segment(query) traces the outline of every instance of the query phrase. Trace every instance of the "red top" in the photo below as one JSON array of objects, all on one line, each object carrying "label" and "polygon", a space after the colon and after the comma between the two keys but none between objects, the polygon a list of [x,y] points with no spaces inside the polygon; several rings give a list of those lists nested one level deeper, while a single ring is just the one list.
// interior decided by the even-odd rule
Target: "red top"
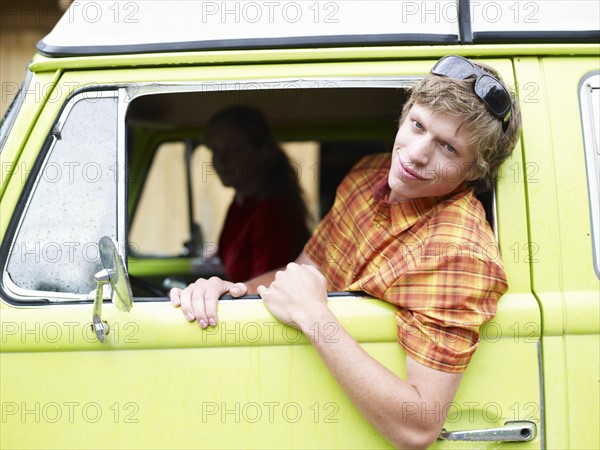
[{"label": "red top", "polygon": [[293,207],[294,201],[282,195],[268,198],[258,203],[251,199],[246,199],[241,205],[234,200],[229,208],[219,242],[219,255],[223,263],[228,280],[238,282],[247,280],[267,272],[284,266],[298,257],[310,235],[309,231],[305,224],[305,219],[300,209]]}]

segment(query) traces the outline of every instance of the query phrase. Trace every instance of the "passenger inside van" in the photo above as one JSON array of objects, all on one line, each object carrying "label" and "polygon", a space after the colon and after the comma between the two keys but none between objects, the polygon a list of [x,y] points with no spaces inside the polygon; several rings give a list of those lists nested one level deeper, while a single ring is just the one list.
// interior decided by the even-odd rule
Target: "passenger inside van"
[{"label": "passenger inside van", "polygon": [[235,188],[235,195],[229,208],[219,240],[218,253],[229,281],[243,281],[280,267],[295,259],[310,236],[308,214],[296,173],[287,156],[275,140],[265,115],[256,108],[236,104],[220,111],[209,120],[205,135],[205,143],[211,151],[214,168],[224,186]]}]

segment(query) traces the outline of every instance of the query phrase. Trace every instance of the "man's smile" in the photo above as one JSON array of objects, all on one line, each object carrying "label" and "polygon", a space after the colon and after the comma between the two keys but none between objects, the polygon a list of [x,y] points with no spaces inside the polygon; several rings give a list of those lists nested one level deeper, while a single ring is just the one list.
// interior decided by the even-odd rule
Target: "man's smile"
[{"label": "man's smile", "polygon": [[427,179],[420,175],[417,171],[410,167],[413,164],[409,163],[405,163],[399,158],[399,164],[400,178],[404,180],[410,180],[423,181]]}]

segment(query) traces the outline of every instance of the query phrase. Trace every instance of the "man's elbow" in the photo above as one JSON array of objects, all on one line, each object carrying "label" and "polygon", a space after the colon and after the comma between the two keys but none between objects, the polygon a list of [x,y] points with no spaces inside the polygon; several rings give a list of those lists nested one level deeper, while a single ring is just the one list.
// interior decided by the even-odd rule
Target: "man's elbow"
[{"label": "man's elbow", "polygon": [[394,437],[390,441],[396,448],[403,449],[428,449],[436,440],[440,433],[440,428],[438,425],[425,427],[421,423],[417,426],[411,427],[400,427]]}]

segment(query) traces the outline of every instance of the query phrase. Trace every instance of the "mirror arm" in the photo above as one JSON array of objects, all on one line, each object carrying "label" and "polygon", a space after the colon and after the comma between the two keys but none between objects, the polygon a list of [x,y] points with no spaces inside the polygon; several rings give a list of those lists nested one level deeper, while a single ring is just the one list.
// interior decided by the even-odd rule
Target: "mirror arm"
[{"label": "mirror arm", "polygon": [[93,320],[92,327],[99,341],[104,343],[104,338],[108,334],[109,330],[108,324],[101,319],[102,306],[104,295],[104,286],[109,282],[112,289],[112,301],[119,311],[127,312],[132,308],[133,298],[125,264],[118,252],[118,244],[109,237],[105,236],[99,240],[99,250],[101,262],[104,269],[95,274],[95,278],[97,285],[93,308]]},{"label": "mirror arm", "polygon": [[104,342],[104,339],[109,330],[107,322],[103,322],[101,318],[103,298],[104,286],[105,285],[110,282],[110,272],[106,269],[104,269],[95,274],[95,278],[97,285],[93,308],[93,319],[92,328],[95,332],[97,337],[100,342]]}]

